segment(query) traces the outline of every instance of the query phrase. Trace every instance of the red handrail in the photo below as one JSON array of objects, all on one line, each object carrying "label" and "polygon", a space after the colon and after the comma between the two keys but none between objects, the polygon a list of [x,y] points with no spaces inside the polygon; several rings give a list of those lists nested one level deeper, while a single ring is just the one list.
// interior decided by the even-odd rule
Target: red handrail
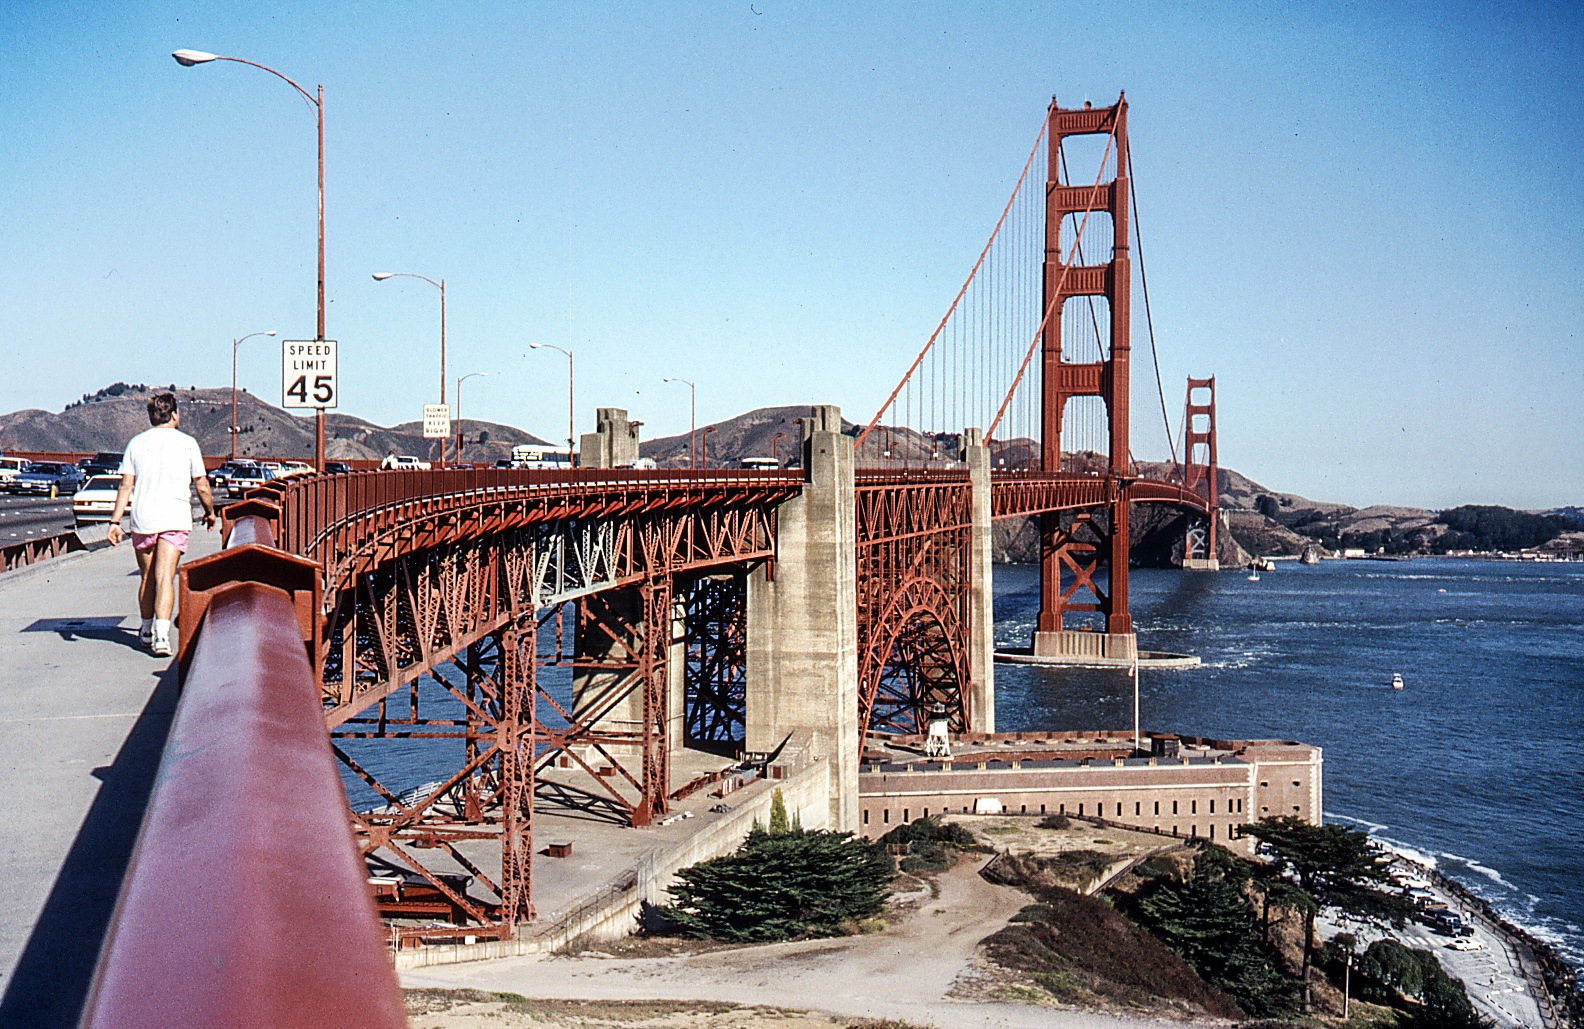
[{"label": "red handrail", "polygon": [[[239,582],[213,594],[199,629],[154,793],[149,804],[81,1023],[87,1029],[147,1027],[404,1027],[407,1023],[363,866],[351,838],[343,788],[333,760],[316,687],[291,599],[284,591],[255,582]],[[255,531],[238,534],[259,545]]]}]

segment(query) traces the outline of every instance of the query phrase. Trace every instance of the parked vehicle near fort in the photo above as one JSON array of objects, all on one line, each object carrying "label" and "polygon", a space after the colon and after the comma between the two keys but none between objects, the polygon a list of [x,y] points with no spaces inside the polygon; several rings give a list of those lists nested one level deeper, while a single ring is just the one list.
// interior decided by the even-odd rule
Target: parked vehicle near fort
[{"label": "parked vehicle near fort", "polygon": [[28,470],[29,462],[25,459],[12,457],[8,458],[0,457],[0,486],[7,484],[17,475]]}]

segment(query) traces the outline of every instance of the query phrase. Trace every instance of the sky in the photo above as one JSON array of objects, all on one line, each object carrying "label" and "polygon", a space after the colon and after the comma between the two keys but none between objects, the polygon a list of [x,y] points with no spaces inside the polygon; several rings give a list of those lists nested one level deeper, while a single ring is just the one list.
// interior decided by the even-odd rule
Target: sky
[{"label": "sky", "polygon": [[[181,68],[169,54],[184,47],[258,62],[324,95],[327,337],[339,341],[339,411],[386,425],[415,420],[439,394],[439,290],[416,278],[371,279],[384,270],[446,280],[447,399],[466,374],[460,413],[561,439],[567,423],[567,360],[549,345],[573,351],[577,432],[593,431],[596,407],[625,407],[647,437],[686,432],[695,392],[699,425],[763,406],[831,402],[856,422],[872,416],[945,312],[1000,214],[1054,95],[1064,107],[1127,98],[1140,238],[1165,391],[1176,431],[1185,377],[1216,376],[1220,462],[1273,489],[1356,506],[1486,503],[1533,509],[1584,503],[1584,289],[1584,6],[1571,2],[1179,3],[421,2],[38,2],[0,5],[0,196],[0,333],[10,372],[0,379],[0,411],[63,406],[116,381],[226,387],[234,339],[274,329],[237,347],[240,385],[280,402],[280,341],[315,336],[316,146],[314,109],[272,74],[231,61]],[[1143,460],[1166,456],[1140,304],[1134,299],[1133,453]]]}]

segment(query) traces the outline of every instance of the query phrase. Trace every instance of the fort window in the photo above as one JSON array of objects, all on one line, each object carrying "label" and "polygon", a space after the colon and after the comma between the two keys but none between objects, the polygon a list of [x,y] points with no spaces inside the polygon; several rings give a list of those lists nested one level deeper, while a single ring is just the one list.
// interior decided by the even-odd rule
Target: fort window
[{"label": "fort window", "polygon": [[1214,814],[1215,812],[1215,800],[1211,799],[1209,802],[1209,813]]},{"label": "fort window", "polygon": [[1160,813],[1160,802],[1155,800],[1154,805],[1154,813],[1157,817]]},{"label": "fort window", "polygon": [[928,809],[927,807],[923,809],[923,817],[927,820],[930,816],[929,807]]},{"label": "fort window", "polygon": [[1020,814],[1027,814],[1027,805],[1020,805]]},{"label": "fort window", "polygon": [[1179,813],[1178,808],[1178,801],[1174,800],[1172,803],[1172,812],[1174,815]]},{"label": "fort window", "polygon": [[889,809],[885,809],[882,813],[883,819],[883,823],[888,824],[889,822]]},{"label": "fort window", "polygon": [[1078,809],[1078,815],[1081,816],[1084,814],[1084,804],[1079,802]]},{"label": "fort window", "polygon": [[1212,822],[1209,827],[1209,839],[1214,841],[1215,837],[1215,827]]},{"label": "fort window", "polygon": [[1269,784],[1268,782],[1263,781],[1259,784],[1261,788],[1268,788]]},{"label": "fort window", "polygon": [[867,808],[862,811],[862,823],[866,826],[869,822],[869,812]]},{"label": "fort window", "polygon": [[909,815],[910,813],[909,809],[903,809],[902,820],[905,823],[910,821]]},{"label": "fort window", "polygon": [[1135,802],[1135,816],[1141,816],[1141,802]]},{"label": "fort window", "polygon": [[1190,813],[1197,814],[1197,800],[1191,800],[1191,809]]},{"label": "fort window", "polygon": [[1123,806],[1121,802],[1117,802],[1116,809],[1116,816],[1122,816],[1123,812]]},{"label": "fort window", "polygon": [[1295,787],[1301,787],[1301,780],[1293,780],[1291,784]]}]

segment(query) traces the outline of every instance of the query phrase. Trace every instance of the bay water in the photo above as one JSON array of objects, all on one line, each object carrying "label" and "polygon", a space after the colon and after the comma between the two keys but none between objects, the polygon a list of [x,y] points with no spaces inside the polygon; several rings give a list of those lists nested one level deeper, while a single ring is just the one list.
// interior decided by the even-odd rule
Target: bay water
[{"label": "bay water", "polygon": [[[1245,573],[1137,569],[1131,576],[1132,609],[1141,649],[1198,655],[1201,667],[1141,671],[1139,695],[1143,729],[1228,739],[1288,738],[1324,748],[1324,819],[1366,829],[1384,842],[1433,863],[1511,921],[1552,945],[1575,967],[1584,967],[1584,631],[1584,565],[1422,558],[1405,561],[1339,560],[1308,566],[1284,561],[1252,582]],[[1127,671],[1000,664],[996,668],[997,730],[1132,728],[1134,695]],[[995,566],[995,609],[998,646],[1027,646],[1038,612],[1038,569],[1026,566]],[[1404,690],[1391,689],[1392,673],[1402,674]]]}]

